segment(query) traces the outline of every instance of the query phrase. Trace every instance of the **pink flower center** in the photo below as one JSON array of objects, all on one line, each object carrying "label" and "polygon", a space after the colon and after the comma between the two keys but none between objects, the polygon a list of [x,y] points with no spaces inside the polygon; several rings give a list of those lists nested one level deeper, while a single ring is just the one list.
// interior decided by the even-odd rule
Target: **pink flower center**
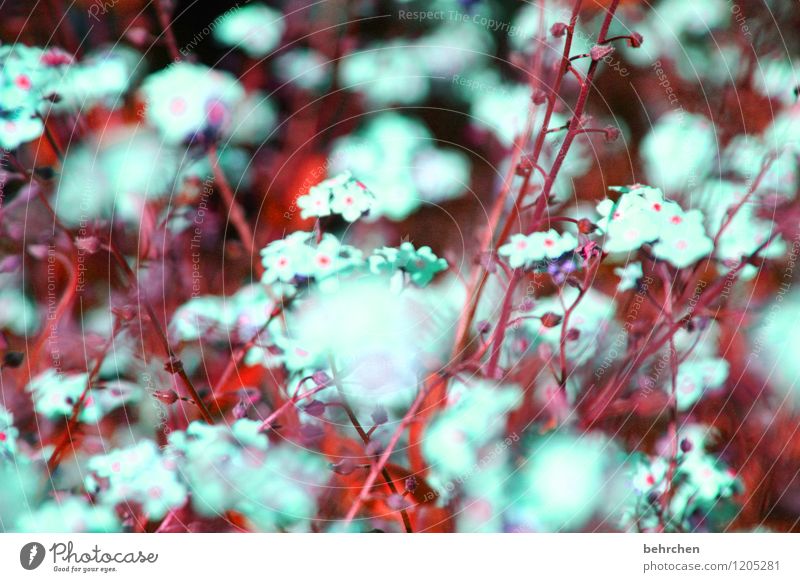
[{"label": "pink flower center", "polygon": [[27,91],[31,89],[32,84],[29,77],[23,74],[18,76],[15,81],[15,83],[19,88]]},{"label": "pink flower center", "polygon": [[671,223],[676,224],[676,225],[681,223],[682,222],[682,218],[678,216],[673,216],[670,220]]},{"label": "pink flower center", "polygon": [[5,432],[0,432],[0,442],[4,442],[7,440],[7,436]]},{"label": "pink flower center", "polygon": [[659,203],[654,203],[653,205],[653,209],[658,212],[659,211],[662,209],[662,205]]},{"label": "pink flower center", "polygon": [[688,244],[685,240],[681,240],[676,243],[676,248],[679,250],[684,250],[688,248]]},{"label": "pink flower center", "polygon": [[330,265],[331,263],[331,259],[329,256],[325,255],[319,255],[317,258],[317,262],[319,266],[326,267]]},{"label": "pink flower center", "polygon": [[545,239],[544,244],[547,247],[551,247],[554,245],[554,241],[551,239]]},{"label": "pink flower center", "polygon": [[114,472],[118,472],[121,470],[121,466],[120,462],[114,462],[111,466],[111,470]]},{"label": "pink flower center", "polygon": [[180,97],[176,97],[171,101],[170,106],[170,111],[175,115],[181,116],[186,110],[187,106],[185,99]]}]

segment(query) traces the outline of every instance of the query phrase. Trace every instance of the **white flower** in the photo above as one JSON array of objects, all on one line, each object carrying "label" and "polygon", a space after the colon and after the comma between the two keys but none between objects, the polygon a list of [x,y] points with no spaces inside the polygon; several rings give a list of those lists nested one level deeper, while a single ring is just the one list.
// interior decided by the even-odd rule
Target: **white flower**
[{"label": "white flower", "polygon": [[207,133],[222,135],[230,128],[233,113],[246,96],[243,87],[231,74],[200,65],[183,62],[178,62],[148,76],[144,81],[141,89],[146,101],[146,119],[158,129],[165,140],[174,143],[193,140]]},{"label": "white flower", "polygon": [[392,112],[384,112],[378,114],[355,133],[338,139],[334,144],[329,159],[329,164],[332,172],[350,171],[375,193],[375,201],[366,219],[373,220],[382,217],[397,221],[404,219],[426,202],[439,202],[462,194],[469,180],[470,170],[469,160],[458,151],[432,146],[433,136],[425,125],[415,118]]},{"label": "white flower", "polygon": [[283,14],[277,10],[259,3],[254,3],[249,5],[226,12],[216,25],[214,29],[214,38],[222,44],[241,49],[250,57],[257,58],[264,57],[278,46],[286,26]]},{"label": "white flower", "polygon": [[100,502],[112,506],[127,503],[138,503],[150,519],[157,520],[163,518],[170,509],[178,508],[185,503],[187,496],[186,487],[179,480],[174,461],[163,457],[155,443],[149,440],[142,440],[137,444],[125,449],[112,450],[109,454],[95,456],[88,462],[88,469],[92,474],[86,477],[87,490],[96,494]]},{"label": "white flower", "polygon": [[298,278],[315,278],[318,282],[334,274],[342,274],[363,264],[361,251],[351,246],[342,244],[333,234],[325,233],[319,243],[316,243],[316,235],[312,232],[297,231],[285,238],[271,243],[261,251],[262,261],[265,271],[262,277],[262,283],[270,284],[280,281],[288,283]]},{"label": "white flower", "polygon": [[293,49],[277,57],[274,62],[276,74],[283,83],[293,83],[306,90],[322,90],[329,86],[331,79],[330,64],[320,52],[305,47]]},{"label": "white flower", "polygon": [[545,232],[535,232],[529,235],[516,234],[507,243],[498,249],[498,255],[509,258],[509,265],[513,268],[531,268],[538,262],[548,259],[556,259],[567,253],[575,250],[578,245],[577,239],[569,232],[561,234],[552,229]]},{"label": "white flower", "polygon": [[428,246],[424,246],[417,249],[409,242],[403,242],[399,248],[385,247],[376,250],[369,259],[370,270],[374,273],[378,273],[402,271],[409,274],[412,281],[418,286],[423,287],[430,283],[436,274],[447,269],[447,261],[436,256]]},{"label": "white flower", "polygon": [[714,166],[718,155],[717,138],[713,124],[706,118],[700,115],[673,112],[661,117],[643,141],[641,150],[649,182],[670,193],[680,192],[705,177]]},{"label": "white flower", "polygon": [[406,105],[422,102],[427,96],[430,89],[430,82],[425,70],[424,61],[409,48],[410,41],[394,40],[389,42],[373,45],[344,56],[340,64],[340,83],[346,89],[359,92],[364,95],[370,106],[380,107],[392,104]]},{"label": "white flower", "polygon": [[349,172],[344,172],[334,177],[325,180],[310,189],[309,193],[298,198],[297,205],[302,209],[301,218],[329,216],[331,214],[337,214],[349,222],[353,222],[358,219],[371,209],[375,201],[375,197],[362,182],[355,180]]},{"label": "white flower", "polygon": [[610,253],[634,252],[647,243],[653,244],[653,255],[679,268],[689,266],[713,250],[713,240],[706,235],[703,214],[698,210],[683,211],[677,203],[665,199],[661,191],[652,187],[636,185],[629,188],[619,188],[622,197],[616,202],[606,199],[596,206],[601,218],[597,224],[606,234],[603,249]]}]

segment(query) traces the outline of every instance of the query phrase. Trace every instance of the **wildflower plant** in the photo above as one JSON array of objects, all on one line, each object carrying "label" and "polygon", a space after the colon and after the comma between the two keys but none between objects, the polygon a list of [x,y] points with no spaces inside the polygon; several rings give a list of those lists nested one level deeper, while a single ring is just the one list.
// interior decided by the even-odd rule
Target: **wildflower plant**
[{"label": "wildflower plant", "polygon": [[[220,13],[201,32],[169,2],[156,2],[152,24],[124,9],[77,43],[69,26],[82,20],[70,7],[56,35],[34,20],[15,38],[58,39],[65,46],[37,46],[7,38],[0,48],[0,481],[0,529],[18,532],[358,531],[423,532],[702,531],[797,530],[799,448],[792,445],[800,411],[795,321],[800,313],[796,263],[800,242],[800,113],[794,68],[799,43],[770,12],[781,1],[748,4],[750,35],[725,2],[548,0],[520,3],[434,1],[448,19],[404,18],[419,2],[351,3],[344,9],[253,1]],[[389,19],[377,4],[396,8]],[[106,44],[118,25],[119,43]]]}]

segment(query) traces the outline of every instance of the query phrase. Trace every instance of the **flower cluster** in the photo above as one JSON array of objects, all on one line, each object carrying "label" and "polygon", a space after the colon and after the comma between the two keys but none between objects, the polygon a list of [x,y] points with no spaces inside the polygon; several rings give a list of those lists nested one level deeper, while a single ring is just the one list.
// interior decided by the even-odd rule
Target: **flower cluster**
[{"label": "flower cluster", "polygon": [[90,475],[86,477],[86,488],[102,503],[109,506],[136,504],[152,519],[161,519],[172,509],[180,508],[187,500],[187,489],[180,480],[174,460],[162,456],[156,444],[149,440],[143,440],[127,448],[116,449],[107,454],[93,457],[87,462]]},{"label": "flower cluster", "polygon": [[[660,514],[664,511],[664,501],[669,501],[668,515],[672,518],[666,525],[668,530],[686,530],[709,529],[708,521],[713,518],[712,510],[725,503],[743,487],[734,471],[728,468],[718,459],[707,453],[706,449],[714,434],[708,427],[697,425],[688,425],[679,433],[680,445],[674,468],[670,469],[670,461],[662,457],[641,456],[632,464],[630,480],[634,494],[624,518],[625,525],[632,530],[647,531],[657,528]],[[667,493],[670,475],[675,489]]]},{"label": "flower cluster", "polygon": [[353,222],[369,212],[375,201],[375,197],[362,182],[358,181],[348,171],[323,181],[310,189],[309,193],[298,198],[297,205],[301,210],[301,218],[318,217],[325,217],[333,214],[338,215],[348,222]]},{"label": "flower cluster", "polygon": [[620,195],[619,200],[605,199],[597,205],[597,211],[601,218],[597,223],[606,236],[602,247],[609,253],[633,253],[646,244],[651,245],[653,255],[679,268],[683,268],[710,254],[713,249],[713,240],[706,234],[703,213],[698,210],[684,211],[676,202],[666,199],[660,189],[639,185],[615,189]]},{"label": "flower cluster", "polygon": [[578,246],[578,240],[570,233],[558,233],[553,228],[545,232],[535,232],[529,235],[516,234],[511,237],[509,242],[498,249],[498,255],[508,258],[509,265],[513,268],[521,268],[530,269],[541,265],[548,260],[555,260],[576,250]]},{"label": "flower cluster", "polygon": [[362,252],[351,246],[342,244],[337,237],[329,233],[322,234],[318,241],[316,233],[298,231],[283,239],[271,243],[261,251],[262,262],[265,270],[261,281],[266,284],[271,284],[276,282],[295,283],[305,280],[312,279],[319,281],[345,273],[362,263]]},{"label": "flower cluster", "polygon": [[244,89],[236,79],[228,73],[191,63],[179,62],[150,75],[142,82],[141,91],[145,99],[147,119],[168,143],[178,143],[200,139],[207,136],[221,136],[231,128],[234,112],[245,98]]},{"label": "flower cluster", "polygon": [[328,477],[324,463],[317,457],[287,444],[270,446],[265,435],[260,433],[261,423],[246,419],[240,419],[229,426],[210,426],[195,421],[184,431],[170,434],[169,455],[174,455],[181,477],[186,483],[190,494],[192,506],[201,514],[209,516],[221,515],[228,511],[238,511],[262,531],[271,531],[304,528],[316,509],[316,494]]},{"label": "flower cluster", "polygon": [[71,416],[82,395],[86,393],[79,410],[78,420],[87,423],[96,423],[111,411],[123,405],[127,402],[134,401],[140,397],[140,393],[135,385],[122,381],[109,382],[101,386],[93,386],[89,389],[89,378],[87,373],[68,373],[62,374],[53,369],[48,369],[32,379],[26,388],[32,395],[36,411],[49,418],[58,418]]}]

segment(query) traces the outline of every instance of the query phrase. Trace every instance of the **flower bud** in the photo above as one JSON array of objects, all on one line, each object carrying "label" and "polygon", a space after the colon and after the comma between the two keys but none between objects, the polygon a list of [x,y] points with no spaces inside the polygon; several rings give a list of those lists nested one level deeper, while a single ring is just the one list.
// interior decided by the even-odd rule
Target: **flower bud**
[{"label": "flower bud", "polygon": [[372,422],[376,425],[380,425],[385,424],[388,420],[388,416],[386,410],[381,406],[377,406],[373,411],[371,415]]},{"label": "flower bud", "polygon": [[562,37],[566,34],[568,27],[566,23],[561,22],[557,22],[550,27],[550,32],[554,37],[558,38]]},{"label": "flower bud", "polygon": [[547,312],[541,316],[540,320],[542,325],[547,328],[552,328],[558,326],[562,320],[562,316],[552,312]]},{"label": "flower bud", "polygon": [[540,89],[536,89],[532,95],[532,102],[536,105],[541,105],[545,103],[547,99],[547,95],[544,91]]},{"label": "flower bud", "polygon": [[621,133],[619,129],[613,126],[607,126],[604,130],[606,142],[611,143],[619,139]]},{"label": "flower bud", "polygon": [[580,233],[586,235],[590,234],[596,230],[597,230],[598,226],[586,218],[581,218],[578,223],[578,229]]},{"label": "flower bud", "polygon": [[4,355],[3,359],[3,363],[2,367],[17,368],[21,365],[24,360],[24,353],[19,351],[9,351]]},{"label": "flower bud", "polygon": [[350,458],[346,458],[337,463],[331,465],[331,469],[336,473],[342,475],[348,475],[352,473],[357,467],[356,463]]},{"label": "flower bud", "polygon": [[304,408],[304,412],[312,416],[321,417],[324,413],[326,409],[326,405],[322,402],[317,400],[311,400]]}]

